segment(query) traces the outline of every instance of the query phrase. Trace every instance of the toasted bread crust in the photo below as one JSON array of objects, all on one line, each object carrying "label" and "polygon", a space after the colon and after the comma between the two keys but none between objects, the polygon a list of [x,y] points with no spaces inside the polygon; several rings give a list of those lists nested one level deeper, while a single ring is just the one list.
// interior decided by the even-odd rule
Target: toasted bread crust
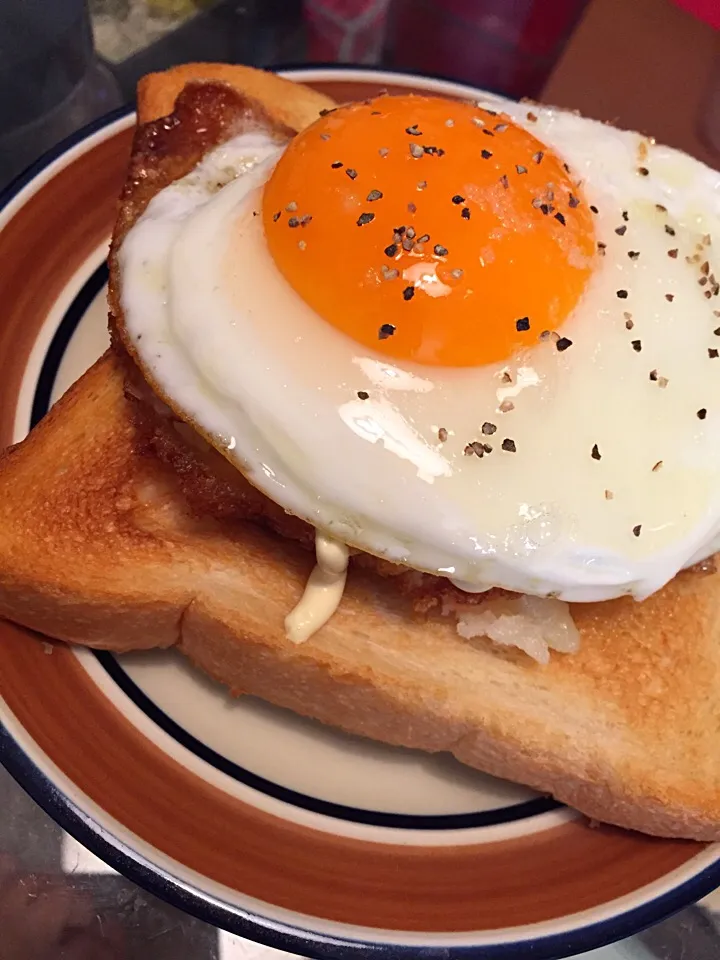
[{"label": "toasted bread crust", "polygon": [[144,124],[172,113],[179,96],[188,85],[222,85],[238,92],[245,97],[262,103],[271,118],[277,123],[299,130],[313,122],[322,110],[331,108],[336,105],[327,97],[306,86],[294,84],[291,93],[287,81],[271,73],[244,66],[214,63],[187,63],[162,72],[148,74],[139,81],[137,94],[139,123]]}]

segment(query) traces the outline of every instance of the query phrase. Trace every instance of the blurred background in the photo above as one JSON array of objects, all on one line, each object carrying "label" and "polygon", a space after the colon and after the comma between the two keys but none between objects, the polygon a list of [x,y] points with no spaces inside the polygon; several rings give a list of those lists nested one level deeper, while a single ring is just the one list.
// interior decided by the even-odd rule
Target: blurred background
[{"label": "blurred background", "polygon": [[[136,82],[142,74],[188,60],[217,60],[263,66],[326,63],[373,65],[446,77],[516,97],[553,98],[554,90],[563,90],[562,104],[636,128],[644,125],[658,137],[708,159],[720,137],[720,74],[715,69],[716,29],[720,24],[720,0],[0,0],[0,188],[52,145],[91,120],[133,99]],[[568,104],[568,89],[577,93]],[[568,84],[568,69],[576,75]]]}]

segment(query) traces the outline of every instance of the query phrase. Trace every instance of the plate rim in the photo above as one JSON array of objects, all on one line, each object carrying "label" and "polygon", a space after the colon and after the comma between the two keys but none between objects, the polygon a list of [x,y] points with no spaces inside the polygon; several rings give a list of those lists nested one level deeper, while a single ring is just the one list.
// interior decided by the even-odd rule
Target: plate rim
[{"label": "plate rim", "polygon": [[[21,787],[58,825],[111,867],[151,893],[206,922],[274,948],[327,960],[350,960],[357,957],[379,956],[386,960],[408,960],[419,956],[432,960],[521,960],[530,948],[537,960],[555,960],[626,939],[708,894],[720,884],[720,858],[691,877],[659,895],[610,917],[571,930],[510,942],[479,946],[447,944],[422,948],[409,944],[386,944],[334,936],[275,920],[238,906],[220,903],[215,897],[172,876],[163,866],[151,862],[137,850],[126,851],[125,844],[79,807],[50,778],[0,721],[0,761]],[[33,185],[41,178],[49,180],[54,176],[53,166],[62,162],[77,147],[90,149],[93,138],[116,125],[119,131],[132,125],[135,109],[127,104],[87,124],[46,152],[0,192],[0,219],[5,219],[9,207],[27,191],[30,200]],[[300,80],[330,81],[341,74],[345,80],[368,80],[392,83],[402,78],[430,90],[443,86],[449,94],[472,96],[482,92],[471,86],[440,77],[355,65],[320,64],[277,68],[279,74]]]}]

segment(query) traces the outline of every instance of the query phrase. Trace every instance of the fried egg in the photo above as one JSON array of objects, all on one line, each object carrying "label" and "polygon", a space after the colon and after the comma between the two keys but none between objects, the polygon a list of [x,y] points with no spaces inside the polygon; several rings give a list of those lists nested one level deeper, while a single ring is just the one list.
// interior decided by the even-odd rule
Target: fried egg
[{"label": "fried egg", "polygon": [[494,587],[573,601],[596,601],[628,594],[641,599],[720,546],[720,267],[713,243],[720,215],[720,174],[676,150],[562,110],[487,98],[475,104],[421,96],[386,96],[330,111],[285,146],[258,131],[241,135],[210,152],[193,172],[156,195],[118,252],[126,334],[152,385],[268,497],[340,542],[452,580],[470,592]]}]

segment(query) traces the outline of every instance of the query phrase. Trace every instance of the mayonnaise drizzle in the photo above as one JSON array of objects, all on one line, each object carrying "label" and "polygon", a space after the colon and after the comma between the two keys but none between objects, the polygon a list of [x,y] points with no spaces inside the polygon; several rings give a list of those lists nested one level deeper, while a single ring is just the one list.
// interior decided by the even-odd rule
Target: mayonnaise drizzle
[{"label": "mayonnaise drizzle", "polygon": [[309,577],[302,598],[285,619],[285,627],[287,638],[292,642],[298,644],[306,641],[329,620],[336,610],[342,598],[346,581],[349,553],[348,545],[316,531],[316,555],[317,563]]}]

